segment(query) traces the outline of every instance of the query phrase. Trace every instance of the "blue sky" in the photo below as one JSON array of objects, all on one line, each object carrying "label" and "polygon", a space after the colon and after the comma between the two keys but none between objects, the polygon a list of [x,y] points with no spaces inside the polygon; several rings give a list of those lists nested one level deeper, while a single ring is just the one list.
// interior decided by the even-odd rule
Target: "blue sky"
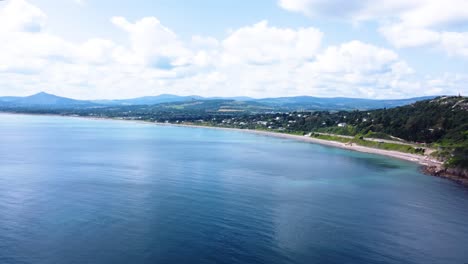
[{"label": "blue sky", "polygon": [[124,98],[165,93],[186,95],[193,94],[208,96],[248,96],[257,97],[307,95],[332,97],[337,96],[375,98],[397,98],[438,94],[468,93],[468,10],[468,3],[462,0],[384,0],[380,2],[351,0],[287,0],[225,1],[205,0],[195,1],[161,0],[150,1],[70,0],[8,0],[0,2],[0,95],[24,95],[45,91],[65,96],[87,99],[108,98]]}]

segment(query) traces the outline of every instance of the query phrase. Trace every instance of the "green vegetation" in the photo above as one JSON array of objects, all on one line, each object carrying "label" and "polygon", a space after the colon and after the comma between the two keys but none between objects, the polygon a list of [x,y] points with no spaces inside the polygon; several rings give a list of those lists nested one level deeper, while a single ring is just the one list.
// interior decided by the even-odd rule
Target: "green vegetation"
[{"label": "green vegetation", "polygon": [[368,133],[363,136],[366,138],[383,139],[390,140],[394,140],[397,138],[394,138],[391,136],[382,132],[378,132],[368,131]]},{"label": "green vegetation", "polygon": [[353,138],[347,138],[339,136],[330,135],[326,135],[314,133],[312,133],[312,137],[325,140],[341,142],[347,144],[356,144],[362,146],[375,148],[387,150],[396,151],[414,154],[424,154],[425,150],[422,148],[416,148],[412,146],[402,144],[383,142],[364,140],[361,136],[357,136]]},{"label": "green vegetation", "polygon": [[354,136],[358,134],[358,130],[356,126],[351,125],[347,125],[344,127],[333,126],[329,127],[323,127],[315,129],[316,132],[328,133],[333,134],[343,135],[350,136]]},{"label": "green vegetation", "polygon": [[342,137],[338,136],[327,135],[317,134],[314,133],[310,136],[319,139],[331,141],[334,141],[344,143],[352,143],[352,139]]}]

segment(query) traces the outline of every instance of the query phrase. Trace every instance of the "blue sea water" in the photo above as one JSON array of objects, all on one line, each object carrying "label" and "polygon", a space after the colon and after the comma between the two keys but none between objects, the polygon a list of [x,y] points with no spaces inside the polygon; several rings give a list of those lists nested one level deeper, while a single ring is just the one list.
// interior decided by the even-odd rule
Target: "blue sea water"
[{"label": "blue sea water", "polygon": [[418,263],[468,264],[468,189],[445,179],[422,175],[415,164],[394,159],[300,142],[233,131],[163,126],[126,122],[42,116],[0,115],[0,263],[177,263]]}]

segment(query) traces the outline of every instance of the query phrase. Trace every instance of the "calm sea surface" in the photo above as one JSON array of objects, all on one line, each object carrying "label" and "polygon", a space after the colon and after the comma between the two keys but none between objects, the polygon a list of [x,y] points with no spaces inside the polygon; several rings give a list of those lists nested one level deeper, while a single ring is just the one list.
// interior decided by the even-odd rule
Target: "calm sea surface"
[{"label": "calm sea surface", "polygon": [[420,174],[415,164],[388,158],[311,144],[232,131],[161,126],[125,122],[38,116],[0,115],[0,263],[113,263],[306,263],[458,263],[468,263],[468,189],[449,181]]}]

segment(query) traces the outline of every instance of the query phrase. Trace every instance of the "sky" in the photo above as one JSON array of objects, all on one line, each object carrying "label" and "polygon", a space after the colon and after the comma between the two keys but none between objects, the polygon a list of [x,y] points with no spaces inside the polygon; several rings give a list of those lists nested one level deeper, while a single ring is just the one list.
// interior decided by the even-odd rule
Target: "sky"
[{"label": "sky", "polygon": [[107,0],[0,0],[0,96],[21,96],[30,95],[41,91],[78,99],[113,99],[166,94],[213,96],[248,96],[257,98],[305,95],[322,97],[389,98],[404,98],[431,95],[468,95],[468,1],[464,0],[234,0],[200,0],[196,1],[168,0],[135,0],[131,1]]}]

